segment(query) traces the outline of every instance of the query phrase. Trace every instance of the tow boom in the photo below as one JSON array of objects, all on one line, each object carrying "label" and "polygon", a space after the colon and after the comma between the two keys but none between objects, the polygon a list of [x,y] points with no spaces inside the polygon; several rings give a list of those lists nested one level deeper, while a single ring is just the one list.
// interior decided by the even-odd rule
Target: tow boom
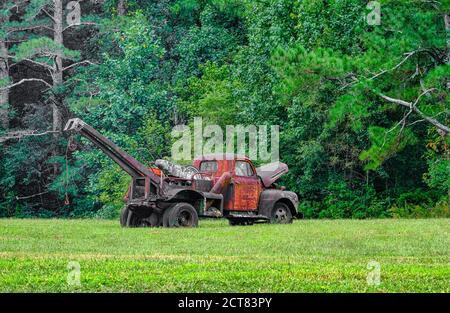
[{"label": "tow boom", "polygon": [[65,126],[64,131],[71,131],[79,133],[90,141],[101,150],[115,162],[125,171],[134,178],[138,178],[143,176],[148,178],[157,184],[159,177],[156,175],[144,165],[128,154],[121,149],[109,139],[102,135],[92,127],[77,117],[69,120]]}]

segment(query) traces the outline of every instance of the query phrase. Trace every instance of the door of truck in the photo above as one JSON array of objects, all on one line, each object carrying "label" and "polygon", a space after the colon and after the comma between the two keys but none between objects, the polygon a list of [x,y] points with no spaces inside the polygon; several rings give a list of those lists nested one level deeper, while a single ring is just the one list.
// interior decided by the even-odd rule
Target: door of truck
[{"label": "door of truck", "polygon": [[233,179],[234,201],[233,210],[240,211],[256,211],[258,208],[259,198],[262,188],[259,179],[253,166],[249,161],[245,160],[236,160],[233,175]]}]

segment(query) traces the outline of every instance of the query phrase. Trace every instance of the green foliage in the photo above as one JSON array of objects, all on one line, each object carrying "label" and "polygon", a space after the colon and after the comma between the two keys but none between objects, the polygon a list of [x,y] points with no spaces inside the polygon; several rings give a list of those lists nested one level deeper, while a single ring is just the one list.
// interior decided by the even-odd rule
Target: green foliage
[{"label": "green foliage", "polygon": [[424,154],[427,160],[428,172],[424,174],[424,180],[429,187],[440,190],[443,195],[448,194],[450,189],[450,178],[448,174],[450,171],[450,159],[449,157],[450,153],[449,149],[450,143],[450,139],[449,135],[445,136],[441,136],[437,134],[433,134],[427,144],[427,152]]},{"label": "green foliage", "polygon": [[368,130],[372,146],[367,150],[363,151],[360,155],[360,159],[364,161],[370,161],[365,167],[366,170],[373,170],[377,168],[385,161],[403,149],[407,144],[411,144],[417,141],[413,133],[408,129],[402,131],[399,127],[389,130],[387,130],[381,127],[374,126],[370,126]]},{"label": "green foliage", "polygon": [[80,52],[78,51],[68,49],[63,46],[56,43],[48,37],[43,37],[39,38],[34,38],[24,42],[20,44],[14,49],[16,61],[20,61],[26,59],[31,59],[37,56],[43,56],[47,57],[38,60],[44,62],[47,60],[47,64],[52,64],[52,62],[48,61],[52,56],[61,53],[67,59],[77,60],[80,56]]},{"label": "green foliage", "polygon": [[[178,124],[190,125],[194,117],[201,116],[205,123],[221,125],[256,124],[280,126],[280,157],[291,169],[281,182],[301,196],[300,210],[309,218],[366,218],[392,216],[438,216],[448,195],[449,179],[448,135],[441,134],[419,114],[393,102],[385,100],[382,95],[412,103],[424,114],[448,126],[450,100],[447,86],[449,74],[447,38],[443,16],[449,9],[447,2],[405,1],[382,0],[382,25],[369,27],[366,22],[366,2],[357,0],[251,1],[199,0],[127,1],[127,15],[117,17],[117,0],[108,0],[100,7],[93,9],[88,19],[97,21],[98,25],[92,32],[80,27],[79,32],[65,31],[65,47],[58,46],[40,26],[49,22],[45,14],[36,14],[48,0],[28,2],[12,21],[0,26],[0,39],[9,27],[33,26],[33,30],[15,33],[8,47],[19,72],[12,78],[0,82],[2,86],[28,75],[22,68],[21,60],[28,59],[54,67],[53,59],[46,57],[62,51],[67,60],[92,60],[96,65],[77,67],[64,72],[64,84],[42,97],[34,86],[29,99],[10,101],[9,107],[12,124],[21,129],[51,129],[49,105],[56,98],[66,118],[77,115],[145,164],[155,159],[169,156],[171,143],[170,130]],[[86,141],[75,136],[78,152],[68,151],[66,172],[65,139],[49,137],[24,138],[16,143],[8,142],[0,152],[0,216],[77,216],[111,218],[118,215],[129,179],[113,163]],[[45,67],[28,64],[44,78],[48,77]],[[63,205],[67,193],[71,205]],[[2,15],[12,13],[0,9]]]},{"label": "green foliage", "polygon": [[147,160],[154,160],[168,156],[170,153],[171,142],[172,142],[170,125],[166,122],[159,120],[156,114],[151,112],[146,117],[145,115],[143,125],[138,129],[137,134],[138,140],[137,144],[138,148],[138,152],[142,159]]},{"label": "green foliage", "polygon": [[320,47],[328,48],[348,54],[356,54],[361,52],[362,48],[362,44],[359,35],[364,24],[363,14],[366,3],[355,0],[334,0],[330,1],[314,0],[309,1],[301,1],[295,2],[295,8],[292,15],[296,23],[295,28],[299,34],[298,40],[301,44],[309,49]]},{"label": "green foliage", "polygon": [[317,101],[324,84],[326,84],[342,75],[346,70],[346,60],[336,55],[332,50],[319,48],[309,53],[302,45],[296,45],[286,50],[282,49],[276,50],[273,57],[273,65],[277,73],[281,80],[280,89],[276,91],[281,95],[288,98],[297,97],[307,105]]},{"label": "green foliage", "polygon": [[[145,18],[140,12],[134,16],[127,18],[127,28],[114,34],[112,38],[118,47],[118,53],[114,55],[110,53],[103,53],[104,63],[98,67],[90,68],[75,78],[83,83],[75,88],[70,104],[75,113],[85,118],[87,122],[96,127],[101,123],[101,128],[117,131],[121,133],[135,132],[140,127],[145,116],[151,112],[157,112],[158,116],[168,117],[167,111],[170,107],[170,101],[167,101],[166,92],[161,86],[158,80],[161,74],[159,65],[164,53],[154,33],[146,23]],[[96,96],[92,97],[93,92]]]},{"label": "green foliage", "polygon": [[231,74],[229,67],[225,66],[220,67],[213,63],[208,63],[200,67],[202,74],[201,78],[193,77],[187,81],[187,88],[181,88],[180,93],[185,100],[180,102],[180,107],[182,111],[186,112],[192,117],[200,116],[204,119],[204,123],[216,124],[221,126],[232,125],[237,119],[239,109],[233,95],[234,90],[239,89],[239,82],[230,78]]},{"label": "green foliage", "polygon": [[98,177],[98,185],[97,189],[101,190],[98,201],[105,204],[102,209],[97,212],[96,216],[106,218],[117,218],[124,205],[124,199],[125,193],[131,180],[129,176],[121,169],[116,165],[103,170]]},{"label": "green foliage", "polygon": [[440,189],[443,193],[450,188],[450,159],[441,157],[428,161],[429,170],[425,178],[425,180],[430,187]]},{"label": "green foliage", "polygon": [[173,57],[179,60],[177,66],[176,79],[186,79],[190,76],[200,75],[200,70],[199,65],[208,61],[215,62],[220,62],[225,58],[236,48],[237,38],[229,30],[214,23],[214,12],[211,7],[207,7],[202,12],[200,18],[201,27],[192,27],[188,29],[185,35],[177,46],[173,51]]},{"label": "green foliage", "polygon": [[391,215],[395,218],[449,218],[450,216],[449,204],[448,200],[443,200],[438,202],[431,206],[429,205],[406,204],[403,206],[398,206],[396,205],[388,209]]},{"label": "green foliage", "polygon": [[26,8],[26,12],[23,18],[25,21],[29,21],[33,20],[38,16],[41,11],[42,8],[47,5],[52,4],[52,0],[37,0],[30,2]]},{"label": "green foliage", "polygon": [[323,209],[319,212],[317,217],[322,218],[363,218],[386,217],[388,216],[384,208],[385,204],[377,198],[375,190],[372,186],[361,186],[357,189],[350,186],[341,180],[333,179],[326,188],[328,193],[324,199],[324,203],[320,204]]}]

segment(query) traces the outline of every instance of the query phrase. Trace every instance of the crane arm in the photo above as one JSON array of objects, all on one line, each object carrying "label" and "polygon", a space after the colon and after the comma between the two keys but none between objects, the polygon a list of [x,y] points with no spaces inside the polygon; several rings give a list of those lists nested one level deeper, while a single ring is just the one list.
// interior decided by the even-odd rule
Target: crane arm
[{"label": "crane arm", "polygon": [[155,182],[158,182],[158,177],[144,165],[118,147],[117,145],[94,129],[94,128],[78,118],[69,119],[63,131],[71,131],[79,133],[90,141],[101,150],[131,176],[135,178],[141,177],[143,176],[148,177]]}]

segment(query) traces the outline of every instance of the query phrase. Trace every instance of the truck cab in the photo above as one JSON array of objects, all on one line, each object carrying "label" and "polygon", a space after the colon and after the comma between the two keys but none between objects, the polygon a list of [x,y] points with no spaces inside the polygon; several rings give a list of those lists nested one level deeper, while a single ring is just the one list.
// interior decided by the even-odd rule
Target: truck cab
[{"label": "truck cab", "polygon": [[242,155],[226,154],[213,154],[203,156],[194,160],[193,166],[198,169],[199,174],[202,178],[211,179],[211,185],[216,185],[226,174],[231,177],[228,184],[220,190],[223,197],[223,201],[221,211],[222,215],[228,219],[232,225],[239,224],[250,224],[254,222],[263,220],[281,223],[290,223],[293,217],[297,216],[298,198],[294,192],[285,191],[283,187],[278,187],[274,181],[289,170],[284,163],[273,164],[270,166],[256,168],[252,162],[248,157]]}]

